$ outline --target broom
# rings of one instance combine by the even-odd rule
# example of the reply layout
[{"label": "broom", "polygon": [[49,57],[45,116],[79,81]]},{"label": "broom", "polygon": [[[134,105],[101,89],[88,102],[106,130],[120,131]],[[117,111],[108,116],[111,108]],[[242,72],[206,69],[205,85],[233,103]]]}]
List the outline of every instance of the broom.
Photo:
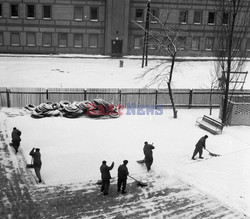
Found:
[{"label": "broom", "polygon": [[204,150],[208,151],[209,155],[214,157],[221,156],[218,154],[213,153],[206,149]]}]

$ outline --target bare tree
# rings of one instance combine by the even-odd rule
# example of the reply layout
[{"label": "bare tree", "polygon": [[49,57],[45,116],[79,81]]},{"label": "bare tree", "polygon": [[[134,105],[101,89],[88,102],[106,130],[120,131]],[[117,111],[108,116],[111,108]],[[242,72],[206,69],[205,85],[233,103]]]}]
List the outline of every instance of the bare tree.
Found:
[{"label": "bare tree", "polygon": [[[218,16],[219,20],[215,28],[215,42],[216,40],[215,48],[217,48],[215,51],[215,55],[217,58],[217,64],[220,70],[221,74],[218,78],[222,89],[224,94],[224,97],[222,111],[222,122],[226,124],[227,123],[228,105],[230,86],[230,82],[237,80],[237,74],[231,74],[234,72],[239,72],[243,71],[244,67],[244,63],[247,57],[247,54],[244,48],[243,48],[247,33],[249,29],[250,11],[250,0],[217,0],[216,3],[216,9]],[[234,83],[234,89],[235,87],[237,83]],[[233,75],[236,79],[232,77]]]},{"label": "bare tree", "polygon": [[167,14],[163,22],[157,17],[150,12],[150,17],[154,19],[156,28],[147,29],[140,24],[134,21],[131,21],[139,27],[144,31],[148,33],[149,41],[149,47],[153,46],[158,48],[158,52],[162,55],[166,55],[166,61],[163,62],[149,69],[142,74],[139,78],[145,78],[149,74],[151,74],[151,78],[145,87],[148,87],[154,84],[158,84],[158,86],[167,87],[169,92],[169,95],[173,111],[173,117],[177,119],[177,112],[174,100],[171,84],[174,72],[175,65],[176,59],[179,55],[179,52],[185,48],[186,44],[185,39],[182,35],[180,29],[168,28],[167,21],[170,13]]}]

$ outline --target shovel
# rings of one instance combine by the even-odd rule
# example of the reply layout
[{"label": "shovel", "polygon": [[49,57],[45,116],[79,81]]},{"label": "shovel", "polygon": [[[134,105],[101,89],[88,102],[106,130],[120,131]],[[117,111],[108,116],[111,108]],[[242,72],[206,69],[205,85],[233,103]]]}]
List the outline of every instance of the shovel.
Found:
[{"label": "shovel", "polygon": [[148,186],[147,184],[137,180],[129,175],[127,176],[129,177],[136,181],[137,182],[137,186],[143,187]]},{"label": "shovel", "polygon": [[209,152],[209,155],[214,157],[221,156],[218,154],[213,153],[206,149],[205,150]]}]

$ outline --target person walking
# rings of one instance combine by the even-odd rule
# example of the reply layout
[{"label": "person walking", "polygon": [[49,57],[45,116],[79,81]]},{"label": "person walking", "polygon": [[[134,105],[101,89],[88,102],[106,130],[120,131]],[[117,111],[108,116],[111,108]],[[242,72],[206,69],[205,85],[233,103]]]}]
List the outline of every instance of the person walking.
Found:
[{"label": "person walking", "polygon": [[117,192],[120,192],[122,188],[122,194],[126,194],[127,193],[126,191],[127,177],[129,174],[127,166],[128,162],[128,160],[124,160],[122,166],[121,164],[118,168],[118,177],[117,188]]},{"label": "person walking", "polygon": [[42,164],[41,159],[40,149],[38,148],[34,148],[30,151],[29,155],[32,156],[33,160],[33,162],[35,173],[39,181],[37,182],[41,183],[42,181],[40,172]]},{"label": "person walking", "polygon": [[15,127],[14,126],[12,133],[11,132],[12,140],[12,145],[15,150],[16,154],[17,154],[20,144],[21,140],[21,131]]},{"label": "person walking", "polygon": [[147,169],[147,171],[150,171],[151,170],[151,166],[153,162],[153,152],[152,150],[156,148],[152,145],[154,144],[148,144],[147,140],[145,143],[144,141],[143,153],[144,151],[145,158],[144,158]]},{"label": "person walking", "polygon": [[110,170],[112,170],[114,166],[114,162],[112,162],[111,166],[107,166],[106,161],[102,161],[102,164],[100,168],[101,176],[102,181],[101,192],[103,192],[104,195],[108,195],[109,193],[108,194],[109,189],[111,176],[110,174]]},{"label": "person walking", "polygon": [[198,152],[199,154],[199,158],[202,159],[203,159],[202,155],[203,151],[203,148],[206,149],[206,139],[209,137],[206,135],[202,137],[201,137],[197,143],[196,143],[192,158],[194,160],[195,160],[195,156],[196,156]]}]

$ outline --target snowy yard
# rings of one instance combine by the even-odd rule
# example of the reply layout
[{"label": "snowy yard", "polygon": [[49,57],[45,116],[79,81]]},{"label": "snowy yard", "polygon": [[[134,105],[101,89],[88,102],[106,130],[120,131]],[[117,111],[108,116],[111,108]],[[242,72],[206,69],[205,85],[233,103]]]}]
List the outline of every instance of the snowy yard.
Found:
[{"label": "snowy yard", "polygon": [[[55,88],[61,87],[64,88],[143,88],[148,81],[148,77],[144,80],[136,79],[143,72],[147,69],[152,67],[160,61],[154,60],[149,60],[147,68],[141,68],[141,60],[137,59],[122,59],[124,62],[124,67],[120,68],[119,63],[120,59],[91,58],[64,58],[55,58],[48,56],[42,57],[0,57],[0,72],[1,78],[0,83],[0,87],[32,87]],[[175,88],[200,89],[201,88],[206,89],[210,87],[210,72],[215,69],[212,61],[188,61],[186,62],[176,62],[174,75],[172,81],[173,82],[172,87]],[[247,78],[244,88],[249,90],[250,86],[250,77]],[[247,61],[245,71],[249,71],[250,67],[250,62]],[[157,88],[156,84],[150,88]]]},{"label": "snowy yard", "polygon": [[[29,151],[34,147],[39,147],[41,151],[43,164],[41,173],[46,185],[52,185],[77,182],[86,182],[101,179],[99,170],[102,160],[106,160],[108,165],[114,160],[115,166],[111,173],[112,177],[117,177],[117,169],[124,159],[129,160],[128,167],[131,176],[139,179],[146,176],[152,179],[154,175],[147,174],[146,169],[135,161],[143,158],[142,150],[144,141],[153,142],[155,147],[152,172],[167,180],[168,175],[175,177],[200,190],[212,195],[231,207],[236,209],[250,217],[250,159],[250,126],[225,127],[221,135],[212,135],[194,124],[197,118],[209,113],[209,109],[178,109],[178,119],[173,118],[171,109],[164,109],[163,115],[127,115],[127,109],[123,109],[123,115],[116,119],[95,119],[87,117],[82,117],[75,119],[70,119],[62,117],[54,117],[38,119],[31,118],[30,113],[22,109],[16,109],[0,108],[0,130],[5,123],[9,135],[14,126],[22,131],[21,153],[25,156],[26,162],[30,163]],[[101,59],[14,58],[0,57],[1,87],[73,87],[96,88],[134,88],[143,87],[145,81],[138,82],[134,78],[143,71],[140,67],[142,61],[125,59],[123,68],[119,68],[119,60]],[[179,64],[177,73],[174,77],[174,88],[204,88],[208,86],[210,62],[188,62]],[[191,157],[196,143],[206,133],[209,137],[207,141],[207,149],[222,156],[212,157],[204,150],[205,159],[201,161],[192,161]],[[218,117],[219,109],[213,109],[213,116]],[[245,89],[250,88],[250,80],[248,80]],[[11,151],[14,161],[16,155]],[[159,182],[158,187],[163,186]]]}]

